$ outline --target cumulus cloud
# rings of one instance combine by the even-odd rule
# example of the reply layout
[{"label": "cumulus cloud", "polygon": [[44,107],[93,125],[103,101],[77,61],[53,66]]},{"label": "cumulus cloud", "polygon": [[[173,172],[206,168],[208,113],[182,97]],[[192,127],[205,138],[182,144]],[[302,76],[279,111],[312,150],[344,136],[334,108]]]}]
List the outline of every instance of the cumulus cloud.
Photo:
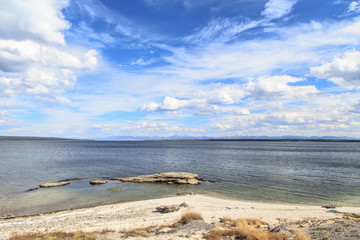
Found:
[{"label": "cumulus cloud", "polygon": [[66,49],[63,31],[69,28],[70,24],[65,19],[61,12],[62,9],[67,6],[68,1],[62,0],[30,0],[25,2],[20,0],[8,1],[0,0],[1,5],[0,14],[0,22],[7,23],[0,26],[0,92],[6,97],[17,97],[25,94],[29,95],[33,95],[37,103],[44,103],[48,100],[48,105],[52,104],[64,104],[68,105],[70,100],[65,100],[59,95],[73,87],[76,81],[77,75],[84,71],[96,69],[97,63],[97,51],[93,49],[86,52],[82,50],[74,51],[74,47],[71,53]]},{"label": "cumulus cloud", "polygon": [[210,115],[215,112],[219,111],[219,106],[223,105],[227,105],[236,103],[246,96],[246,92],[242,88],[241,86],[237,85],[221,86],[223,85],[213,85],[214,89],[208,90],[197,91],[196,93],[190,94],[194,97],[187,99],[180,99],[172,97],[165,97],[161,103],[151,103],[142,107],[142,111],[149,112],[166,112],[188,110],[195,111],[195,114],[202,115]]},{"label": "cumulus cloud", "polygon": [[347,52],[341,57],[333,59],[332,61],[324,64],[317,67],[311,67],[311,75],[315,76],[319,78],[327,79],[333,82],[338,85],[345,87],[352,88],[356,88],[360,87],[360,51],[350,51],[352,52]]},{"label": "cumulus cloud", "polygon": [[275,19],[280,18],[288,14],[292,11],[294,5],[296,4],[297,0],[270,0],[265,4],[265,8],[261,14],[266,18],[269,19]]},{"label": "cumulus cloud", "polygon": [[305,97],[318,94],[321,92],[314,86],[297,86],[289,85],[289,83],[295,83],[300,82],[304,80],[303,78],[298,78],[286,75],[281,76],[261,76],[257,79],[248,83],[247,87],[249,91],[251,91],[253,97],[257,98],[266,99],[283,99],[281,98],[289,99],[293,99],[301,97]]},{"label": "cumulus cloud", "polygon": [[44,45],[28,40],[23,41],[5,40],[0,40],[0,69],[4,72],[21,72],[25,69],[32,66],[47,68],[66,68],[87,69],[91,69],[95,67],[97,63],[96,57],[96,50],[90,50],[81,57],[78,57],[65,51],[61,51],[55,47]]},{"label": "cumulus cloud", "polygon": [[65,44],[64,36],[61,31],[68,29],[71,25],[65,20],[61,10],[68,4],[68,0],[29,0],[25,1],[19,0],[14,0],[10,1],[6,0],[0,0],[0,22],[2,23],[0,26],[0,38],[5,39],[23,40],[27,39],[31,39],[35,41],[41,41],[61,44]]}]

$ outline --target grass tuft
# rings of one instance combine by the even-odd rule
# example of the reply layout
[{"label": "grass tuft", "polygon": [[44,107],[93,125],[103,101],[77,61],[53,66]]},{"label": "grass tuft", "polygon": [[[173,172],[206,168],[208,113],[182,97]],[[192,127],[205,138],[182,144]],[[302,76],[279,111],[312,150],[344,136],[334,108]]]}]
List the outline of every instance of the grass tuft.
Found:
[{"label": "grass tuft", "polygon": [[208,234],[204,234],[204,238],[208,240],[236,239],[247,240],[285,240],[286,238],[285,234],[272,233],[267,230],[261,229],[260,226],[264,223],[258,219],[249,219],[243,218],[235,220],[232,220],[228,218],[222,218],[222,222],[226,224],[231,229],[226,229],[218,227]]},{"label": "grass tuft", "polygon": [[16,234],[10,237],[9,240],[95,240],[96,238],[95,234],[91,233],[87,233],[82,231],[78,231],[71,233],[70,233],[59,231],[55,232],[47,232],[31,233],[21,234]]},{"label": "grass tuft", "polygon": [[204,220],[201,214],[196,212],[187,212],[183,214],[181,218],[178,222],[180,225],[184,225],[192,221],[199,220],[204,221]]}]

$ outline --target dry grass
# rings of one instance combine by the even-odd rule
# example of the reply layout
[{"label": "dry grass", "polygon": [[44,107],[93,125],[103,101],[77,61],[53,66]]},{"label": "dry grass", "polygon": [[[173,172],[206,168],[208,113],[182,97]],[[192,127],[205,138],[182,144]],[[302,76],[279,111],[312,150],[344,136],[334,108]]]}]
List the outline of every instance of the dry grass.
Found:
[{"label": "dry grass", "polygon": [[348,214],[344,214],[344,217],[359,218],[360,218],[360,214],[352,213],[346,213]]},{"label": "dry grass", "polygon": [[224,228],[226,227],[230,229],[219,228],[219,227],[214,230],[208,234],[204,234],[204,238],[208,240],[236,239],[245,240],[285,240],[286,238],[285,234],[272,233],[266,230],[260,228],[262,224],[264,224],[261,220],[257,219],[249,219],[243,218],[235,220],[226,217],[221,219],[221,222],[225,224]]},{"label": "dry grass", "polygon": [[181,218],[177,223],[181,224],[179,225],[184,225],[192,221],[199,220],[204,221],[204,220],[201,214],[196,212],[187,212],[183,214]]},{"label": "dry grass", "polygon": [[138,236],[142,237],[146,237],[150,236],[150,234],[156,231],[159,227],[160,226],[155,225],[151,225],[151,226],[139,228],[137,228],[130,230],[126,231],[122,231],[120,232],[124,234],[124,237],[138,237]]},{"label": "dry grass", "polygon": [[88,233],[81,231],[70,233],[58,231],[58,232],[33,233],[21,234],[16,234],[9,238],[9,240],[95,240],[96,238],[95,234],[93,233]]},{"label": "dry grass", "polygon": [[311,240],[311,237],[307,235],[302,231],[298,230],[297,230],[295,231],[294,232],[294,236],[293,240]]}]

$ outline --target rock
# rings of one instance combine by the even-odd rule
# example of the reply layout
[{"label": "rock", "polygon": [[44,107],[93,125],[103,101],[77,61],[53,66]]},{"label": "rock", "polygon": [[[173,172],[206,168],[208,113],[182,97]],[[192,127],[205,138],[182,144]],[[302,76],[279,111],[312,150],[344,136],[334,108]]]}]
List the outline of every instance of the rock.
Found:
[{"label": "rock", "polygon": [[200,181],[204,181],[204,182],[208,180],[205,178],[196,178]]},{"label": "rock", "polygon": [[103,180],[91,180],[88,182],[92,185],[99,185],[107,183],[107,181]]},{"label": "rock", "polygon": [[214,180],[208,180],[208,182],[213,183],[217,182]]},{"label": "rock", "polygon": [[165,172],[167,173],[162,173],[151,175],[144,175],[136,177],[118,178],[114,178],[114,180],[119,180],[123,182],[148,183],[157,183],[178,184],[185,184],[194,185],[199,184],[199,182],[196,178],[198,177],[198,174],[189,173],[177,172]]},{"label": "rock", "polygon": [[39,186],[43,188],[54,187],[62,186],[70,184],[70,182],[51,182],[53,183],[48,183],[40,184]]},{"label": "rock", "polygon": [[11,214],[12,215],[7,215],[3,216],[3,219],[7,219],[6,220],[10,219],[14,219],[15,217],[15,216]]},{"label": "rock", "polygon": [[34,188],[32,188],[25,191],[27,192],[34,191],[38,189],[38,187]]},{"label": "rock", "polygon": [[329,205],[325,205],[321,207],[323,208],[330,209],[334,209],[338,207],[341,207],[341,205],[337,204],[331,204]]},{"label": "rock", "polygon": [[279,233],[281,230],[281,225],[279,225],[270,230],[270,232],[275,233]]},{"label": "rock", "polygon": [[158,233],[167,233],[172,231],[173,229],[169,227],[165,227],[163,228],[159,230],[158,229]]},{"label": "rock", "polygon": [[181,207],[188,207],[188,204],[184,202],[179,205]]},{"label": "rock", "polygon": [[174,212],[180,210],[180,206],[174,205],[160,205],[162,206],[156,207],[156,209],[157,211],[163,213],[167,213]]}]

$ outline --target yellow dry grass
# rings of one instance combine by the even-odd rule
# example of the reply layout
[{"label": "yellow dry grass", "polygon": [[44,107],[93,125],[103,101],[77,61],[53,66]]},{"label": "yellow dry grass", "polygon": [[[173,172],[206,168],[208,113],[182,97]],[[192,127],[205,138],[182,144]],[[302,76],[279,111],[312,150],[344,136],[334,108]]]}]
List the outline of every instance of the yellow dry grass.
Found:
[{"label": "yellow dry grass", "polygon": [[294,232],[294,236],[293,240],[311,240],[311,237],[307,235],[302,231],[298,230],[295,230]]},{"label": "yellow dry grass", "polygon": [[230,218],[222,218],[222,222],[226,224],[230,229],[219,228],[219,227],[214,230],[208,234],[204,234],[204,238],[208,240],[216,240],[231,239],[236,238],[234,239],[249,240],[285,240],[286,236],[284,234],[272,233],[267,230],[260,229],[260,225],[264,223],[258,219],[249,219],[243,218],[235,220],[231,220]]},{"label": "yellow dry grass", "polygon": [[200,213],[194,212],[187,212],[183,214],[181,218],[178,222],[179,224],[184,225],[192,221],[199,220],[204,221],[202,215]]},{"label": "yellow dry grass", "polygon": [[81,231],[70,233],[58,231],[59,232],[47,232],[31,233],[21,234],[16,234],[9,238],[9,240],[95,240],[96,238],[95,234],[93,233],[88,233]]}]

